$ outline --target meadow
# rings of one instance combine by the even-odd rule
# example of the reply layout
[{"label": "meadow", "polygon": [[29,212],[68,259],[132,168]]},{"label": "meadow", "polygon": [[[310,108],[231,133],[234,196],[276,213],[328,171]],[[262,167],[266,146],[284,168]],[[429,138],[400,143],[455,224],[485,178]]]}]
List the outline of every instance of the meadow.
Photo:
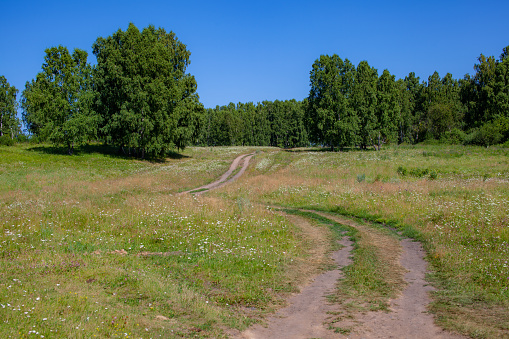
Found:
[{"label": "meadow", "polygon": [[[235,199],[241,194],[264,204],[283,206],[290,208],[330,212],[368,223],[374,232],[381,227],[391,233],[399,233],[418,240],[424,245],[431,272],[428,279],[437,289],[432,296],[431,310],[436,316],[436,322],[444,328],[478,338],[509,337],[509,150],[505,148],[489,148],[454,146],[402,146],[387,148],[379,152],[370,151],[328,152],[306,149],[269,153],[259,157],[244,182],[231,184],[226,198]],[[347,271],[347,278],[338,287],[338,295],[349,289],[360,301],[366,293],[375,301],[379,295],[393,296],[398,291],[392,291],[396,280],[388,278],[377,287],[371,288],[361,279],[355,278],[356,268],[367,256],[366,249],[377,247],[374,243],[364,248],[358,248],[355,254],[356,262]],[[380,273],[368,270],[363,275],[365,280]],[[381,275],[390,277],[390,270]],[[383,303],[376,307],[384,309]]]},{"label": "meadow", "polygon": [[[436,287],[431,308],[441,326],[475,337],[484,338],[509,336],[509,280],[509,166],[508,149],[449,146],[411,146],[389,147],[379,152],[364,151],[328,152],[318,149],[281,150],[273,148],[239,147],[190,148],[163,161],[142,161],[125,158],[90,147],[77,152],[76,156],[66,156],[48,146],[19,145],[0,149],[0,337],[166,337],[227,337],[230,328],[243,329],[284,303],[285,296],[298,290],[304,279],[316,269],[327,269],[326,260],[309,262],[315,243],[284,214],[271,207],[280,206],[309,219],[319,232],[329,237],[328,252],[334,248],[334,230],[342,226],[297,211],[303,209],[330,212],[356,219],[371,228],[374,234],[396,236],[397,231],[421,241],[425,247],[431,271],[429,280]],[[385,300],[397,293],[387,282],[371,288],[363,285],[373,274],[373,267],[360,270],[370,252],[368,232],[351,233],[357,244],[354,263],[332,299],[339,303],[345,291],[352,291],[348,297],[366,301],[373,297],[382,310]],[[212,182],[223,174],[236,156],[255,151],[256,155],[243,177],[228,185],[200,196],[177,193]],[[381,281],[398,281],[397,274],[389,270],[377,272]]]}]

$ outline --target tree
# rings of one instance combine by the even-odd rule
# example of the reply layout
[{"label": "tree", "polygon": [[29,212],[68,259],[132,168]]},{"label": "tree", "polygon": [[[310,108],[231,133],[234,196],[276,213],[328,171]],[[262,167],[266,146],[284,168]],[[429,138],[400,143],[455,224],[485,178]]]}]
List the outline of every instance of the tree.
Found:
[{"label": "tree", "polygon": [[390,74],[389,70],[384,70],[377,83],[377,102],[378,102],[376,111],[377,119],[377,124],[376,129],[378,133],[377,147],[379,151],[382,143],[395,142],[397,141],[398,131],[398,127],[401,123],[401,110],[399,93],[395,79],[395,76]]},{"label": "tree", "polygon": [[506,46],[503,51],[497,64],[495,71],[495,75],[493,87],[493,91],[494,93],[493,98],[489,104],[490,110],[492,115],[494,119],[505,117],[505,118],[509,118],[509,46]]},{"label": "tree", "polygon": [[417,123],[422,113],[421,104],[422,92],[423,86],[420,82],[419,77],[416,77],[414,72],[410,72],[408,76],[406,76],[404,80],[398,80],[400,91],[401,115],[398,128],[398,138],[400,143],[407,142],[411,143],[416,141],[418,137],[418,132]]},{"label": "tree", "polygon": [[343,60],[335,54],[331,56],[323,55],[314,62],[310,76],[310,83],[311,89],[308,97],[307,122],[309,139],[314,142],[331,146],[332,150],[335,146],[344,147],[354,145],[357,141],[357,132],[359,128],[359,122],[357,116],[349,104],[349,100],[353,89],[355,73],[355,68],[348,59]]},{"label": "tree", "polygon": [[361,61],[357,67],[355,75],[355,81],[352,93],[352,107],[359,118],[359,135],[360,139],[359,141],[361,148],[365,149],[369,145],[375,146],[376,142],[378,139],[378,121],[376,113],[377,101],[377,87],[378,77],[377,70],[369,65],[367,61]]},{"label": "tree", "polygon": [[17,103],[16,98],[18,91],[15,87],[10,85],[7,80],[4,76],[0,76],[0,137],[6,135],[13,139],[21,132],[20,122],[17,116]]},{"label": "tree", "polygon": [[59,46],[50,48],[45,50],[46,54],[41,72],[37,74],[36,79],[26,83],[26,87],[23,93],[21,105],[23,109],[23,119],[29,131],[42,139],[47,140],[57,145],[67,145],[68,153],[72,154],[75,146],[86,143],[88,139],[95,136],[98,118],[92,108],[94,97],[92,78],[92,68],[87,62],[87,52],[76,48],[71,56],[66,47]]},{"label": "tree", "polygon": [[427,85],[423,90],[423,102],[422,104],[423,112],[420,123],[420,136],[422,141],[427,138],[438,139],[443,137],[446,132],[451,131],[456,128],[460,128],[462,124],[464,113],[464,106],[461,102],[461,95],[460,82],[452,78],[452,74],[447,73],[442,80],[437,72],[434,72],[428,79]]},{"label": "tree", "polygon": [[190,62],[190,53],[184,44],[178,40],[173,32],[168,33],[162,28],[147,27],[141,32],[131,23],[126,31],[119,30],[110,37],[97,39],[93,46],[93,51],[97,58],[96,84],[99,95],[98,102],[98,109],[104,121],[101,130],[107,142],[119,146],[125,151],[144,158],[146,153],[152,156],[162,156],[173,148],[182,149],[188,144],[197,140],[204,120],[205,111],[196,92],[197,85],[194,77],[186,73],[186,69]]},{"label": "tree", "polygon": [[478,64],[474,65],[475,74],[473,77],[467,76],[465,78],[466,85],[462,91],[462,100],[467,106],[467,113],[465,117],[465,121],[468,128],[472,128],[479,127],[485,123],[493,119],[493,115],[490,108],[490,103],[493,99],[494,95],[494,91],[495,73],[497,65],[497,61],[493,56],[487,57],[482,54],[478,57]]}]

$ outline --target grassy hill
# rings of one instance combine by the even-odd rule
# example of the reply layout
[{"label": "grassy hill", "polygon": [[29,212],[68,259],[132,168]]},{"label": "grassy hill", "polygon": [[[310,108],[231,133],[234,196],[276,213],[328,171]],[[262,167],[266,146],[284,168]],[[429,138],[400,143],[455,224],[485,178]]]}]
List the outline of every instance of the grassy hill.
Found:
[{"label": "grassy hill", "polygon": [[[220,147],[216,148],[192,148],[163,161],[141,161],[118,156],[99,147],[82,148],[75,157],[64,155],[49,146],[14,146],[0,149],[0,337],[26,337],[34,333],[50,337],[223,337],[228,328],[243,329],[264,313],[281,304],[288,293],[297,291],[302,280],[314,270],[327,268],[327,258],[311,263],[307,260],[314,245],[286,216],[266,206],[313,209],[341,214],[373,223],[370,227],[400,230],[424,243],[432,272],[430,280],[438,289],[433,296],[432,310],[442,326],[476,337],[509,336],[509,276],[509,149],[425,146],[388,148],[379,152],[327,152],[317,149],[285,151],[269,148]],[[206,184],[222,175],[236,156],[258,150],[248,170],[240,180],[199,197],[179,192]],[[371,298],[369,288],[361,288],[348,275],[340,289],[349,289],[360,298]],[[333,228],[314,219],[316,230],[330,237],[329,251],[333,248]],[[356,251],[354,265],[360,265],[361,251]],[[368,278],[373,272],[368,269],[359,273]],[[390,288],[378,286],[377,295]]]}]

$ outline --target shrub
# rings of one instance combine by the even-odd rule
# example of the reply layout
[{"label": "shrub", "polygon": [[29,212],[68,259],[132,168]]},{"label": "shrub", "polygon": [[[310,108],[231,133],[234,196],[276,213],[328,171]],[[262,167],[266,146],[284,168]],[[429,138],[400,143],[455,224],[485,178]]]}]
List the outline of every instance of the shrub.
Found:
[{"label": "shrub", "polygon": [[445,132],[443,136],[441,137],[440,142],[443,144],[452,144],[456,145],[464,143],[467,136],[467,134],[463,131],[457,128],[452,129],[452,130]]},{"label": "shrub", "polygon": [[360,182],[358,183],[365,181],[365,177],[366,177],[364,173],[362,174],[358,174],[357,177],[357,182]]},{"label": "shrub", "polygon": [[437,179],[438,175],[436,171],[435,170],[431,170],[429,174],[429,179],[431,180],[433,180]]},{"label": "shrub", "polygon": [[416,177],[422,177],[428,174],[429,172],[429,170],[428,169],[412,168],[409,172],[410,175]]},{"label": "shrub", "polygon": [[19,134],[16,139],[16,142],[19,143],[28,143],[29,141],[30,140],[28,136],[24,134]]},{"label": "shrub", "polygon": [[432,180],[436,179],[438,175],[436,171],[427,169],[426,167],[425,169],[419,168],[412,168],[408,169],[402,166],[398,166],[397,173],[402,176],[410,175],[411,176],[419,178],[423,177],[429,174],[429,178]]},{"label": "shrub", "polygon": [[8,136],[6,135],[2,135],[4,136],[0,136],[0,145],[6,146],[10,146],[14,145],[15,141]]},{"label": "shrub", "polygon": [[402,176],[405,176],[407,173],[407,169],[405,167],[401,166],[399,166],[397,170],[397,173]]},{"label": "shrub", "polygon": [[509,118],[504,117],[500,117],[490,122],[486,123],[478,129],[473,129],[466,137],[464,141],[465,144],[484,146],[497,145],[509,140]]}]

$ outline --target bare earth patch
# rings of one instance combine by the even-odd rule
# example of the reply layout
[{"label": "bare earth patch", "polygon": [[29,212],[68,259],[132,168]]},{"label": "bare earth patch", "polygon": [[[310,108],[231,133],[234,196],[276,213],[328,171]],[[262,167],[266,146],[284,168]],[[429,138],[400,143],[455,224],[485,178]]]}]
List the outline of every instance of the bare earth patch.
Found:
[{"label": "bare earth patch", "polygon": [[[460,335],[447,332],[435,325],[432,314],[428,313],[427,306],[430,301],[428,294],[433,288],[426,283],[425,276],[427,265],[421,244],[410,239],[405,239],[400,242],[402,249],[393,249],[394,259],[399,261],[400,268],[395,271],[405,270],[403,284],[407,283],[399,297],[390,301],[389,312],[379,312],[350,313],[344,309],[342,305],[329,303],[325,296],[331,293],[336,286],[338,280],[342,278],[342,272],[338,269],[351,263],[349,256],[352,249],[352,243],[344,237],[341,243],[344,247],[333,254],[334,260],[339,268],[318,275],[311,284],[303,288],[301,292],[288,299],[288,306],[278,311],[274,316],[267,318],[265,326],[258,324],[241,333],[231,333],[233,338],[244,339],[271,338],[324,338],[363,338],[367,339],[382,338],[459,338],[466,338]],[[321,215],[356,228],[365,235],[370,229],[366,226],[360,225],[349,219],[322,213],[314,212]],[[347,333],[337,333],[328,329],[326,324],[330,322],[332,317],[338,314],[350,314],[350,317],[340,317],[334,320],[334,329],[352,329]]]},{"label": "bare earth patch", "polygon": [[352,335],[347,336],[350,338],[420,338],[424,339],[431,338],[466,338],[463,336],[450,333],[443,330],[433,323],[433,315],[427,312],[427,306],[430,301],[428,294],[433,288],[424,280],[426,271],[427,264],[424,259],[424,252],[420,243],[405,238],[401,243],[403,250],[400,260],[402,266],[408,271],[404,277],[408,284],[399,298],[390,301],[390,313],[378,312],[370,312],[357,317],[355,320],[361,324]]},{"label": "bare earth patch", "polygon": [[[235,180],[241,176],[245,172],[254,153],[249,154],[244,154],[239,156],[235,158],[227,172],[226,172],[217,180],[209,184],[196,188],[186,191],[179,193],[180,194],[191,193],[197,195],[199,195],[209,190],[218,188],[223,186]],[[238,168],[240,163],[243,159],[244,160],[240,171],[230,178],[233,172]]]},{"label": "bare earth patch", "polygon": [[340,250],[333,253],[332,257],[337,266],[337,269],[320,274],[307,286],[302,289],[301,293],[295,295],[288,299],[288,306],[279,310],[274,316],[270,317],[266,320],[266,327],[262,325],[258,324],[243,332],[234,334],[234,338],[250,339],[267,338],[336,338],[337,334],[327,329],[325,324],[330,317],[330,314],[336,312],[338,307],[327,302],[326,295],[331,293],[335,287],[338,279],[342,278],[342,273],[339,269],[351,263],[349,258],[352,248],[352,242],[344,237],[339,244],[345,246]]}]

